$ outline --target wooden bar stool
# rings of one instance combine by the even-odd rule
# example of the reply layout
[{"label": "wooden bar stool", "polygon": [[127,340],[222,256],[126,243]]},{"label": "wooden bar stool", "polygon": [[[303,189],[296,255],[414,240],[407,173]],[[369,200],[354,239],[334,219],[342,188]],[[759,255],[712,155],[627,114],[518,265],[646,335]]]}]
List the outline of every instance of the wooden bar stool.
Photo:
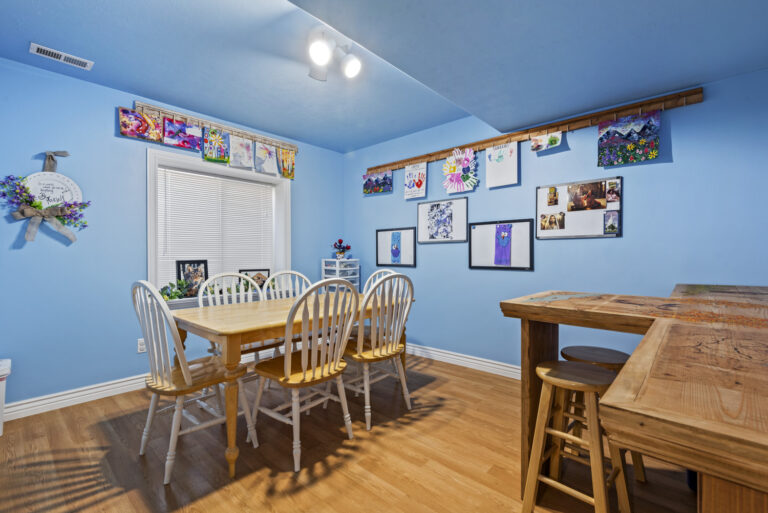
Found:
[{"label": "wooden bar stool", "polygon": [[[616,486],[621,512],[629,512],[629,500],[623,463],[619,452],[611,447],[613,470],[607,481],[603,459],[603,439],[598,414],[598,399],[608,388],[615,378],[615,373],[594,365],[579,362],[551,361],[537,365],[536,373],[543,382],[523,499],[522,513],[533,513],[539,482],[549,485],[595,507],[596,513],[609,513],[605,482],[614,480]],[[560,457],[567,457],[589,465],[591,470],[593,492],[591,496],[569,487],[559,481]],[[566,411],[566,394],[579,391],[584,396],[583,417]],[[565,432],[565,418],[575,418],[587,426],[585,439]],[[549,476],[541,474],[542,465],[546,459],[550,460]],[[554,444],[545,451],[547,435],[554,437]],[[583,458],[582,453],[589,453],[589,459]],[[563,452],[564,445],[572,452]],[[557,400],[553,409],[553,401],[557,394]]]},{"label": "wooden bar stool", "polygon": [[[588,346],[569,346],[561,349],[561,355],[566,361],[580,362],[599,366],[618,373],[624,366],[630,355],[621,351],[598,347]],[[642,455],[635,452],[630,452],[636,481],[646,483],[646,475]],[[576,398],[575,402],[579,403],[584,401],[579,396],[581,394],[574,394]],[[581,428],[576,424],[577,432]]]}]

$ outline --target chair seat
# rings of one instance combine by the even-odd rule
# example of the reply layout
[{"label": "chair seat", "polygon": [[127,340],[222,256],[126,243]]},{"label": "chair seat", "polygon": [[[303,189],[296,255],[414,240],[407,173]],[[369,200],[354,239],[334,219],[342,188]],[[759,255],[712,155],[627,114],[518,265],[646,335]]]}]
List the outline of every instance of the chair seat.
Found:
[{"label": "chair seat", "polygon": [[403,344],[398,344],[394,350],[383,354],[378,352],[375,354],[369,343],[364,343],[363,352],[358,354],[357,351],[357,343],[350,342],[347,345],[345,352],[345,356],[349,356],[354,360],[360,362],[375,362],[390,359],[398,355],[404,351],[405,347]]},{"label": "chair seat", "polygon": [[598,366],[579,362],[561,361],[551,361],[539,364],[536,369],[537,375],[544,381],[561,388],[574,391],[603,394],[612,383],[617,375],[613,372]]},{"label": "chair seat", "polygon": [[607,348],[588,346],[569,346],[561,349],[561,355],[565,360],[593,364],[617,372],[624,366],[630,355],[624,352]]},{"label": "chair seat", "polygon": [[315,378],[312,378],[313,369],[309,368],[307,370],[305,379],[302,367],[302,360],[300,352],[293,352],[291,359],[291,375],[286,380],[284,365],[285,367],[285,357],[284,355],[259,362],[253,366],[253,372],[272,380],[287,388],[302,388],[316,385],[334,378],[342,373],[346,367],[346,362],[340,360],[337,370],[331,373],[329,364],[318,366],[314,369]]},{"label": "chair seat", "polygon": [[[146,379],[146,386],[150,391],[162,395],[176,396],[189,394],[205,388],[225,381],[226,369],[218,356],[209,356],[189,361],[188,364],[192,380],[192,385],[187,385],[181,370],[178,366],[172,369],[172,378],[170,384],[164,385],[155,382],[150,374]],[[245,365],[239,365],[236,371],[236,377],[242,377],[246,371]]]}]

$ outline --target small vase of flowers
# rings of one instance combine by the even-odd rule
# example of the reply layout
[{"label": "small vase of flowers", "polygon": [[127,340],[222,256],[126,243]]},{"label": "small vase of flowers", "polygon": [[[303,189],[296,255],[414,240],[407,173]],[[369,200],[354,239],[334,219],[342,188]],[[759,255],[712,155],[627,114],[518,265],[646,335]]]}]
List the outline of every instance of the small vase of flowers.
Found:
[{"label": "small vase of flowers", "polygon": [[346,253],[351,250],[351,245],[344,243],[343,239],[339,238],[335,243],[334,241],[333,247],[336,253],[336,258],[340,260],[345,258]]}]

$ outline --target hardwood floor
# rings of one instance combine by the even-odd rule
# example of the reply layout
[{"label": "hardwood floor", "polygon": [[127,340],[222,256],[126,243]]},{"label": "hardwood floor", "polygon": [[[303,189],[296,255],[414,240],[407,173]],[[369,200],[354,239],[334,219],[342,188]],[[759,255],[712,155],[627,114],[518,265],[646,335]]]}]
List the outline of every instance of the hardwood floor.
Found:
[{"label": "hardwood floor", "polygon": [[[362,397],[348,393],[355,438],[347,441],[339,403],[330,402],[327,410],[316,408],[302,418],[302,472],[292,472],[291,428],[263,415],[256,426],[261,446],[257,449],[245,444],[245,422],[241,418],[237,430],[240,447],[236,479],[229,480],[224,456],[225,432],[221,425],[181,437],[171,484],[164,488],[162,481],[170,421],[168,414],[156,418],[145,458],[137,455],[149,400],[147,392],[133,392],[5,423],[5,433],[0,439],[0,512],[159,511],[206,512],[222,511],[317,512],[516,512],[520,510],[520,382],[432,360],[408,357],[408,378],[414,410],[406,411],[396,380],[387,380],[372,386],[373,430],[365,432]],[[696,495],[686,488],[684,471],[647,459],[648,484],[629,483],[635,513],[695,512]],[[536,511],[557,512],[593,512],[592,508],[545,486]],[[589,470],[568,460],[564,474],[570,484],[589,492]],[[283,402],[282,391],[273,388],[265,392],[265,401]],[[612,510],[617,512],[615,491],[609,491]]]}]

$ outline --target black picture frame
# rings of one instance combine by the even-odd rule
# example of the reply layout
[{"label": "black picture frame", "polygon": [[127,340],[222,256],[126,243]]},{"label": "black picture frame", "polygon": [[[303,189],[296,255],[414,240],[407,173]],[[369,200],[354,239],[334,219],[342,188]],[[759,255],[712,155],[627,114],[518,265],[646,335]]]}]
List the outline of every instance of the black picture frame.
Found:
[{"label": "black picture frame", "polygon": [[[534,228],[537,240],[587,239],[606,238],[619,238],[623,236],[623,211],[624,185],[622,176],[610,176],[612,177],[599,178],[539,186],[536,187],[536,215],[534,219],[535,224]],[[606,188],[609,181],[618,181],[620,190],[618,203],[619,203],[618,209],[611,209],[618,212],[618,229],[616,233],[605,233],[604,227],[600,232],[592,235],[549,236],[545,237],[539,236],[539,220],[540,216],[539,203],[539,189],[548,189],[551,187],[559,187],[592,183],[601,181],[606,182]],[[610,210],[606,209],[594,209],[595,212],[602,212],[601,216],[601,226],[604,226],[604,213]],[[564,207],[567,213],[568,198],[566,195]]]},{"label": "black picture frame", "polygon": [[[238,272],[240,274],[244,274],[250,278],[254,279],[259,287],[263,287],[264,283],[269,278],[270,274],[270,269],[239,269]],[[265,276],[265,280],[261,283],[253,276],[248,273],[260,273]]]},{"label": "black picture frame", "polygon": [[195,284],[188,289],[186,297],[193,297],[197,296],[198,288],[204,281],[208,279],[208,262],[204,259],[199,260],[176,260],[176,275],[178,281],[182,279],[189,281],[185,273],[189,271],[185,267],[194,265],[201,266],[203,271],[203,278],[191,283]]},{"label": "black picture frame", "polygon": [[[522,219],[504,220],[469,223],[468,230],[468,268],[473,269],[512,271],[534,271],[534,237],[533,232],[535,229],[535,219],[531,218]],[[528,224],[529,260],[529,266],[525,267],[486,266],[472,265],[472,230],[474,226],[504,224],[524,224]]]},{"label": "black picture frame", "polygon": [[[448,198],[437,200],[422,202],[417,203],[417,219],[416,242],[419,244],[461,243],[467,242],[469,229],[468,220],[468,199],[465,195],[461,197]],[[465,218],[464,229],[465,231],[463,239],[442,240],[421,240],[420,235],[422,223],[420,212],[422,205],[429,205],[437,203],[445,203],[448,202],[463,202]]]},{"label": "black picture frame", "polygon": [[[416,249],[417,231],[417,227],[403,227],[399,228],[376,229],[376,267],[416,267],[417,259]],[[379,232],[394,232],[396,231],[413,231],[413,264],[407,264],[381,263],[379,259]]]}]

